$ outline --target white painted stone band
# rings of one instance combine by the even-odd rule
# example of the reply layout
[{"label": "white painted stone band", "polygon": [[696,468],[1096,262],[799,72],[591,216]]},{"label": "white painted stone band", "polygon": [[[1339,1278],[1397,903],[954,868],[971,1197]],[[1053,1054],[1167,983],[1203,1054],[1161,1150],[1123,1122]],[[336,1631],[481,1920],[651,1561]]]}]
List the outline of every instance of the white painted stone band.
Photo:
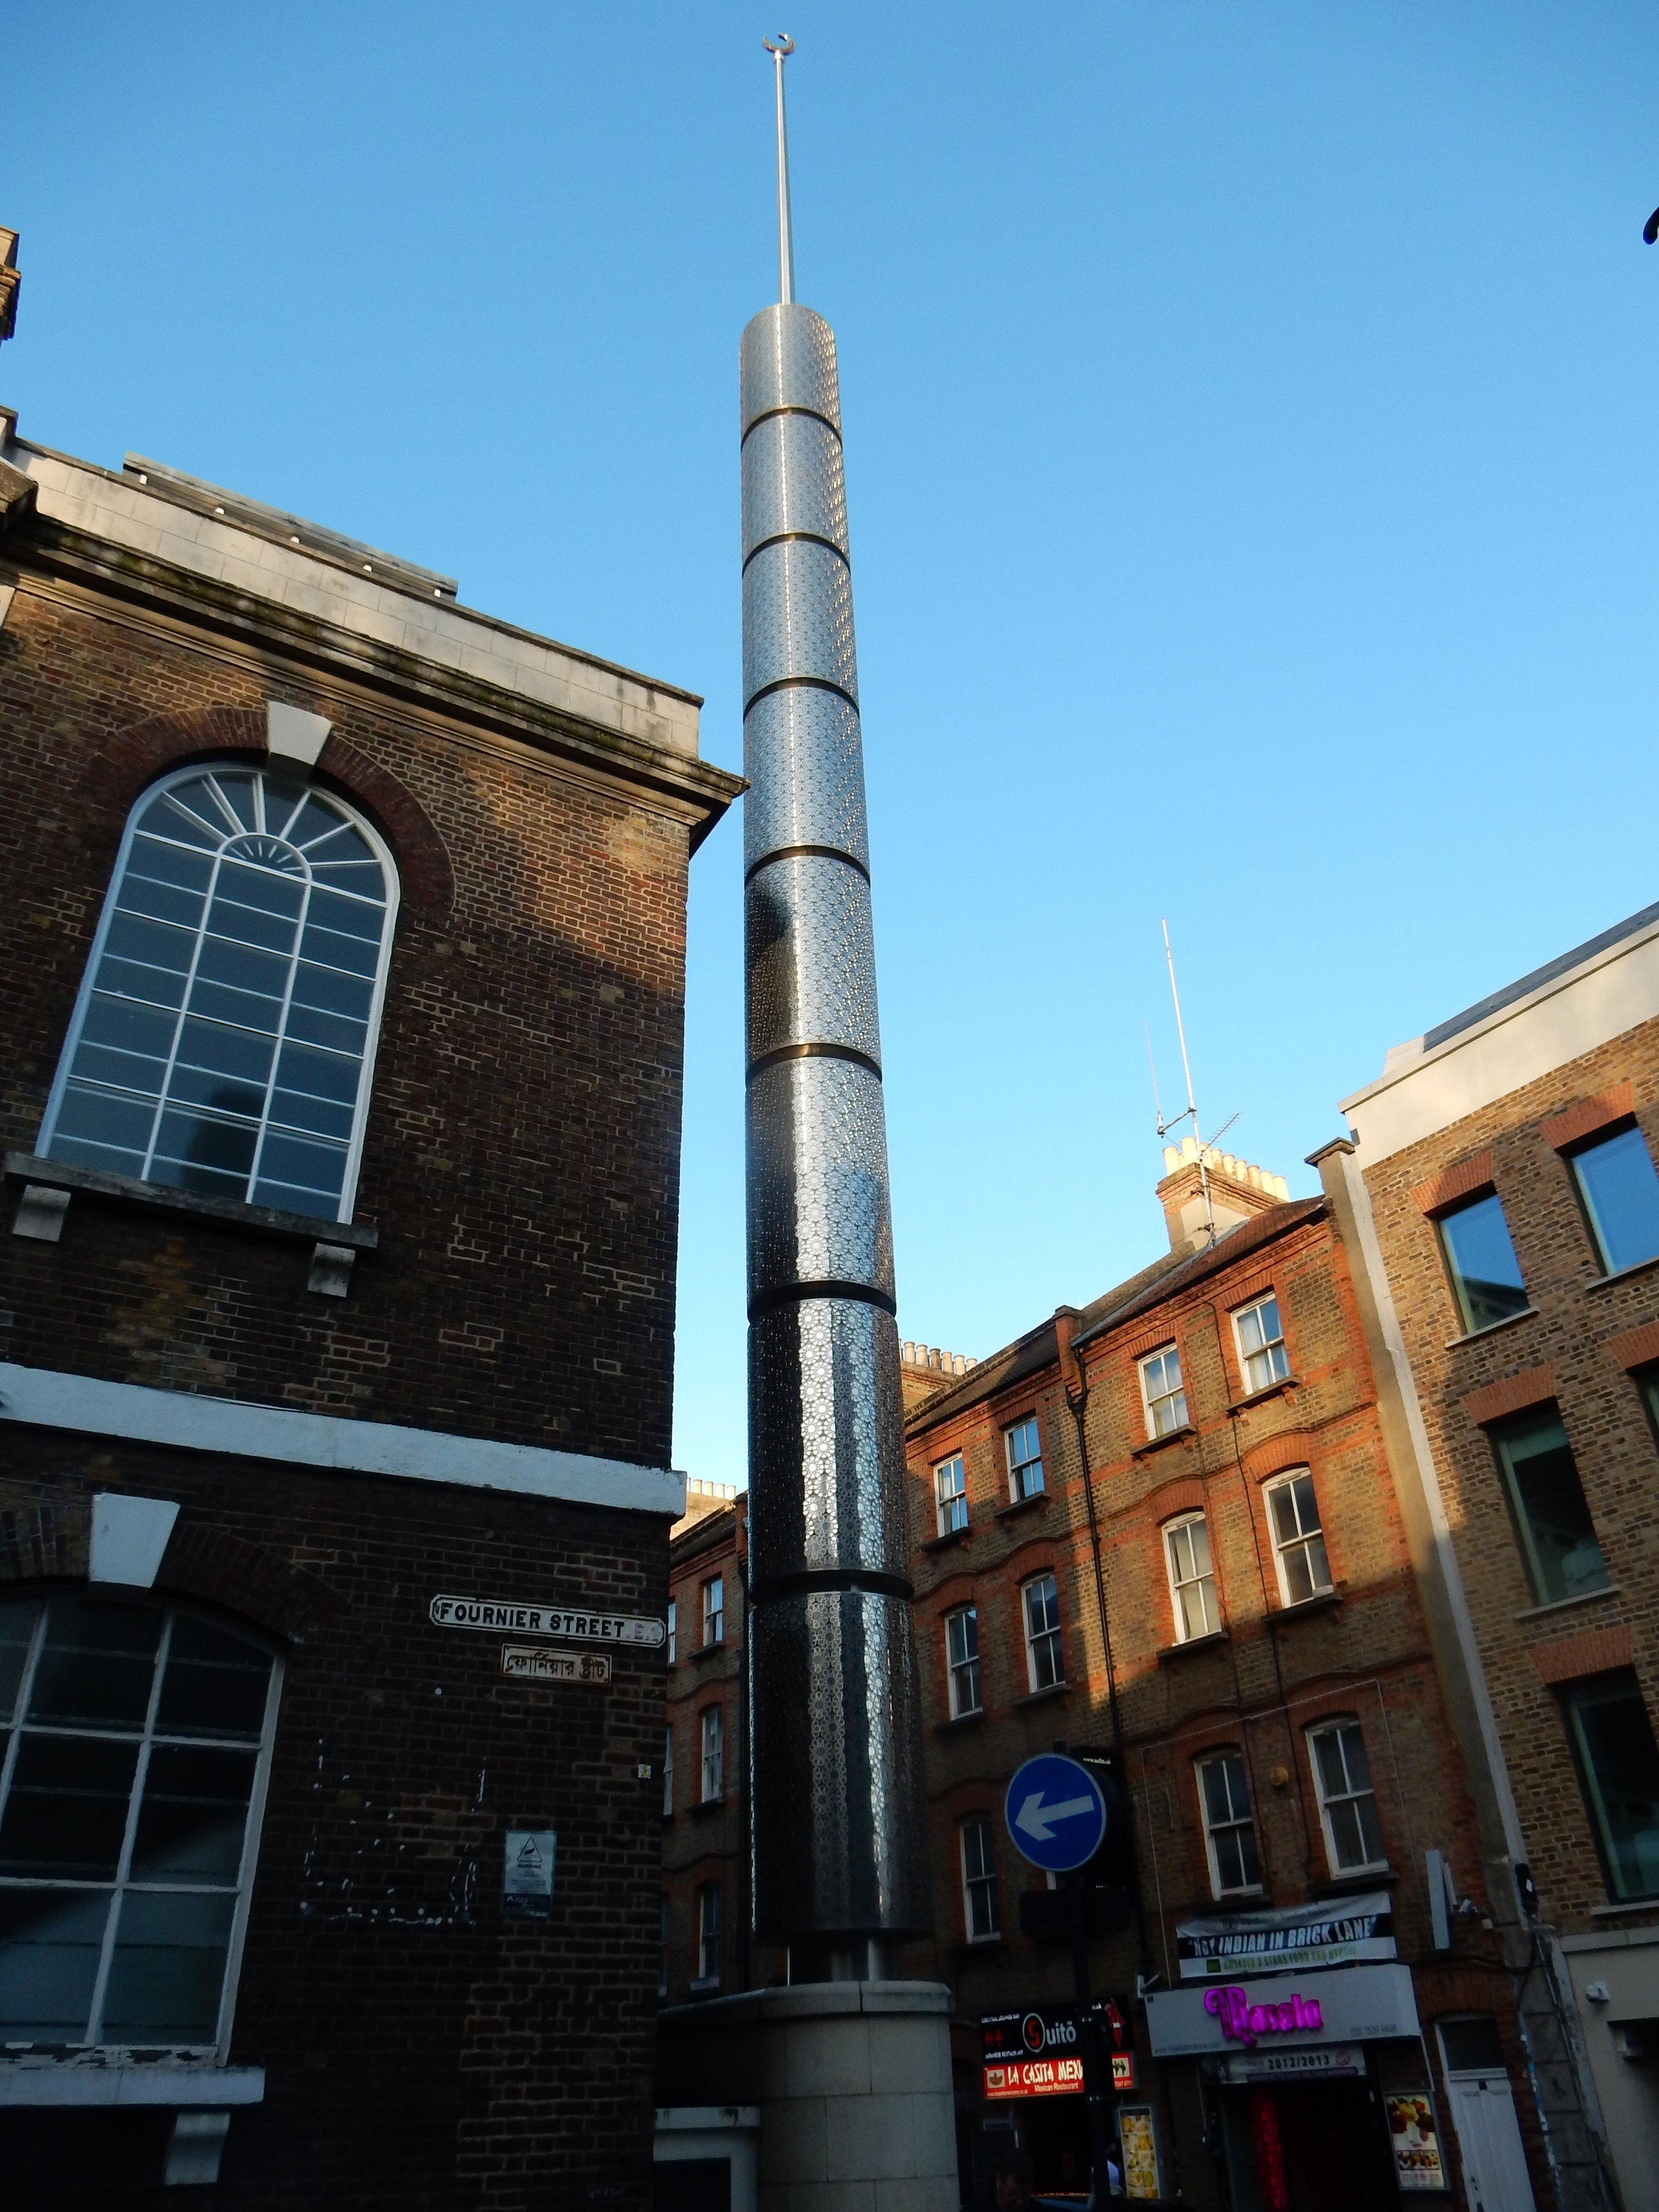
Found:
[{"label": "white painted stone band", "polygon": [[190,2108],[251,2105],[264,2101],[265,2069],[192,2067],[173,2064],[95,2065],[21,2063],[0,2063],[0,2106],[160,2106]]},{"label": "white painted stone band", "polygon": [[122,1383],[0,1362],[0,1421],[323,1468],[514,1492],[679,1518],[684,1512],[686,1477],[678,1472],[576,1453]]}]

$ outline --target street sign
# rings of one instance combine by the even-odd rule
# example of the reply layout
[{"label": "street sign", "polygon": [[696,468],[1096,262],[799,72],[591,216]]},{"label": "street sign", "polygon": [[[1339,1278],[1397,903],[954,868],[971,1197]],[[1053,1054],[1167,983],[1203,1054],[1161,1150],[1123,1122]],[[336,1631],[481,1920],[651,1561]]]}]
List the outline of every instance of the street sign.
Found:
[{"label": "street sign", "polygon": [[1034,1865],[1052,1873],[1069,1872],[1084,1865],[1100,1847],[1108,1825],[1105,1801],[1100,1788],[1085,1766],[1057,1753],[1030,1758],[1017,1771],[1009,1785],[1005,1802],[1005,1819],[1014,1846]]}]

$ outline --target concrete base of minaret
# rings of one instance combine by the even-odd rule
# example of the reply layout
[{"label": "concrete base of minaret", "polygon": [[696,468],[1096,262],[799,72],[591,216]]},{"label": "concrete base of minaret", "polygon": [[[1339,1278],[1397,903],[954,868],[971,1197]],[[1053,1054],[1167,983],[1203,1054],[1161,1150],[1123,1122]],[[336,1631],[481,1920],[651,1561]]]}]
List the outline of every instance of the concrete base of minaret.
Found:
[{"label": "concrete base of minaret", "polygon": [[666,2008],[659,2015],[658,2106],[759,2107],[757,2212],[956,2212],[960,2202],[949,2039],[950,1992],[942,1984],[897,1982],[809,1982]]}]

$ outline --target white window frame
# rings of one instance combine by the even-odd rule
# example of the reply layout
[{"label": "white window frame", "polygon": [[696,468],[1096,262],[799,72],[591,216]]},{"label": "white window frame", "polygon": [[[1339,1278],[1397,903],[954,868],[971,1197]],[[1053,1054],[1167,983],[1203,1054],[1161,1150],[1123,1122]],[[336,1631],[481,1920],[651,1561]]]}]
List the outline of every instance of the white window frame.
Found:
[{"label": "white window frame", "polygon": [[[1150,1442],[1176,1432],[1190,1425],[1185,1390],[1185,1379],[1177,1345],[1172,1341],[1144,1356],[1137,1363],[1147,1437]],[[1156,1364],[1162,1367],[1159,1382],[1168,1384],[1168,1363],[1174,1362],[1175,1386],[1153,1391],[1152,1370]],[[1167,1407],[1171,1416],[1165,1423],[1162,1419],[1162,1411]]]},{"label": "white window frame", "polygon": [[671,1664],[675,1663],[677,1656],[677,1601],[671,1598],[667,1609],[667,1662]]},{"label": "white window frame", "polygon": [[665,1746],[663,1774],[663,1814],[665,1818],[672,1817],[674,1810],[674,1778],[675,1753],[674,1730],[672,1723],[665,1729]]},{"label": "white window frame", "polygon": [[[1290,1376],[1289,1352],[1276,1291],[1270,1289],[1231,1314],[1243,1395],[1252,1397],[1273,1388]],[[1254,1352],[1246,1348],[1243,1326],[1253,1317],[1261,1317],[1271,1305],[1276,1334],[1270,1336],[1259,1319],[1257,1325],[1264,1343]],[[1267,1368],[1267,1380],[1254,1380],[1250,1375],[1251,1360],[1266,1361]]]},{"label": "white window frame", "polygon": [[[724,1932],[723,1907],[720,1883],[714,1881],[701,1884],[697,1890],[697,1986],[701,1990],[719,1987],[721,1977],[721,1953]],[[710,1948],[713,1951],[713,1968],[710,1972]]]},{"label": "white window frame", "polygon": [[[933,1469],[938,1535],[941,1537],[966,1529],[969,1523],[965,1487],[965,1464],[963,1452],[958,1451],[935,1466]],[[945,1486],[947,1477],[955,1474],[955,1486],[948,1490]]]},{"label": "white window frame", "polygon": [[[142,1729],[45,1725],[50,1733],[140,1744],[129,1797],[125,1833],[116,1874],[110,1883],[17,1878],[4,1886],[36,1891],[52,1887],[114,1892],[103,1938],[103,1954],[92,1997],[95,2014],[102,2012],[121,1900],[128,1890],[131,1855],[174,1622],[182,1616],[200,1620],[263,1654],[270,1662],[264,1712],[257,1746],[251,1739],[226,1740],[226,1747],[256,1754],[213,2042],[164,2048],[188,2053],[192,2060],[221,2061],[230,2045],[245,1941],[264,1823],[276,1721],[284,1674],[284,1659],[270,1643],[239,1620],[222,1621],[186,1604],[153,1602],[149,1593],[131,1589],[111,1599],[157,1613],[161,1618],[149,1706]],[[87,1601],[77,1589],[36,1591],[15,1584],[3,1594],[8,1603],[40,1605],[12,1712],[7,1716],[0,1773],[0,1808],[4,1808],[22,1739],[33,1731],[25,1720],[45,1641],[45,1626],[54,1595]],[[100,2041],[68,2045],[74,2051],[153,2047]],[[193,1747],[215,1748],[211,1737],[179,1735]]]},{"label": "white window frame", "polygon": [[[1046,1492],[1040,1429],[1035,1413],[1011,1424],[1004,1431],[1010,1500],[1015,1503]],[[1029,1432],[1033,1449],[1028,1457],[1017,1457],[1016,1439]]]},{"label": "white window frame", "polygon": [[[1027,1661],[1029,1689],[1031,1693],[1064,1683],[1064,1658],[1056,1574],[1051,1568],[1032,1577],[1020,1584],[1020,1604]],[[1032,1597],[1046,1585],[1053,1598],[1053,1619],[1038,1628],[1033,1626]],[[1051,1650],[1055,1672],[1048,1682],[1040,1680],[1037,1652],[1039,1644]]]},{"label": "white window frame", "polygon": [[[956,1607],[945,1616],[945,1650],[950,1711],[952,1719],[983,1712],[982,1686],[975,1605]],[[958,1622],[964,1625],[963,1653],[958,1656],[953,1648],[953,1633]],[[973,1696],[971,1704],[962,1701],[963,1678],[970,1676]]]},{"label": "white window frame", "polygon": [[[1389,1865],[1382,1833],[1381,1820],[1361,1725],[1356,1717],[1338,1717],[1307,1729],[1306,1735],[1309,1759],[1319,1807],[1330,1873],[1333,1878],[1386,1870]],[[1356,1803],[1369,1798],[1377,1832],[1378,1856],[1344,1864],[1340,1857],[1332,1814],[1334,1807]],[[1366,1771],[1366,1786],[1362,1790],[1350,1789],[1328,1796],[1316,1746],[1322,1740],[1349,1735],[1358,1738]],[[1352,1783],[1346,1743],[1341,1747],[1344,1777]],[[1357,1814],[1356,1820],[1363,1826],[1363,1817]]]},{"label": "white window frame", "polygon": [[702,1648],[708,1649],[724,1643],[724,1574],[718,1574],[702,1583]]},{"label": "white window frame", "polygon": [[701,1761],[700,1765],[701,1802],[706,1804],[720,1802],[723,1795],[723,1704],[715,1703],[702,1708],[699,1724]]},{"label": "white window frame", "polygon": [[[971,1945],[1000,1941],[1001,1932],[994,1828],[989,1817],[975,1814],[963,1820],[958,1827],[959,1852],[966,1939]],[[975,1902],[977,1892],[986,1909],[987,1927],[976,1929]],[[975,1837],[978,1870],[970,1865],[969,1835]]]},{"label": "white window frame", "polygon": [[[346,1150],[339,1200],[335,1213],[306,1218],[351,1221],[365,1139],[400,894],[398,871],[392,851],[365,815],[333,788],[314,784],[301,767],[274,761],[197,761],[161,775],[145,787],[131,806],[36,1142],[37,1152],[48,1158],[108,937],[113,925],[141,817],[156,799],[173,787],[208,775],[252,775],[307,784],[361,833],[380,866],[386,889],[385,918],[370,997],[350,1140]],[[269,1085],[255,1148],[256,1167],[270,1121]],[[189,997],[188,981],[167,1068],[170,1078]],[[209,897],[188,975],[193,980],[204,937]],[[158,1109],[150,1139],[152,1150],[161,1116]],[[299,939],[288,977],[290,993]],[[258,811],[263,820],[264,787],[261,782]]]},{"label": "white window frame", "polygon": [[[1170,1590],[1176,1643],[1183,1644],[1218,1633],[1222,1627],[1212,1550],[1206,1512],[1200,1510],[1183,1513],[1162,1525],[1161,1535]],[[1207,1598],[1200,1595],[1200,1602],[1204,1626],[1194,1629],[1188,1625],[1182,1592],[1195,1589],[1202,1593],[1207,1584]],[[1184,1561],[1177,1557],[1177,1539],[1195,1527],[1203,1530],[1204,1563],[1200,1567],[1190,1537],[1185,1547],[1189,1558]],[[1181,1570],[1188,1565],[1194,1570],[1188,1574]]]},{"label": "white window frame", "polygon": [[[1248,1773],[1241,1747],[1228,1746],[1216,1748],[1194,1759],[1194,1771],[1207,1856],[1212,1897],[1217,1900],[1261,1893],[1263,1886],[1260,1877],[1260,1844],[1249,1796]],[[1212,1823],[1205,1781],[1206,1769],[1225,1763],[1236,1765],[1243,1778],[1245,1811],[1224,1821]],[[1230,1885],[1223,1882],[1216,1839],[1218,1835],[1234,1836],[1245,1828],[1250,1832],[1251,1851],[1257,1860],[1258,1872],[1255,1881]],[[1231,1782],[1228,1790],[1230,1808],[1232,1801]]]},{"label": "white window frame", "polygon": [[[1310,1469],[1304,1466],[1284,1470],[1262,1486],[1263,1505],[1274,1559],[1281,1604],[1289,1607],[1331,1593],[1334,1589],[1316,1491],[1313,1485]],[[1310,1591],[1294,1595],[1286,1566],[1287,1555],[1300,1551],[1308,1561]],[[1281,1537],[1274,1499],[1289,1492],[1297,1522],[1297,1533],[1287,1538]],[[1314,1519],[1311,1528],[1302,1528],[1298,1492],[1304,1486],[1312,1499]],[[1322,1582],[1314,1573],[1316,1554],[1322,1572]]]}]

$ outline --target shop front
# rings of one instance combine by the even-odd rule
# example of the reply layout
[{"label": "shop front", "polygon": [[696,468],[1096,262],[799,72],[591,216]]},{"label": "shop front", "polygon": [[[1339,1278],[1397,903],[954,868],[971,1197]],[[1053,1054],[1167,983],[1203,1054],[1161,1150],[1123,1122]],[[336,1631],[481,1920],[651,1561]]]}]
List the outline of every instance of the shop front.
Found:
[{"label": "shop front", "polygon": [[1375,1954],[1394,1949],[1385,1899],[1352,1900],[1340,1919],[1316,1917],[1328,1907],[1236,1917],[1182,1929],[1183,1989],[1149,1994],[1146,2004],[1154,2058],[1195,2067],[1207,2138],[1218,2154],[1231,2212],[1393,2212],[1402,2197],[1449,2188],[1409,1967]]},{"label": "shop front", "polygon": [[[1009,2152],[1023,2153],[1030,2161],[1036,2191],[1048,2200],[1087,2202],[1091,2166],[1079,2008],[1046,2002],[986,2015],[981,2021],[981,2122],[975,2144],[976,2187],[988,2181],[990,2169]],[[1150,2107],[1142,2107],[1138,2063],[1121,2001],[1103,1998],[1093,2006],[1101,2051],[1111,2071],[1109,2090],[1115,2145],[1127,2194],[1150,2199],[1159,2194]]]}]

